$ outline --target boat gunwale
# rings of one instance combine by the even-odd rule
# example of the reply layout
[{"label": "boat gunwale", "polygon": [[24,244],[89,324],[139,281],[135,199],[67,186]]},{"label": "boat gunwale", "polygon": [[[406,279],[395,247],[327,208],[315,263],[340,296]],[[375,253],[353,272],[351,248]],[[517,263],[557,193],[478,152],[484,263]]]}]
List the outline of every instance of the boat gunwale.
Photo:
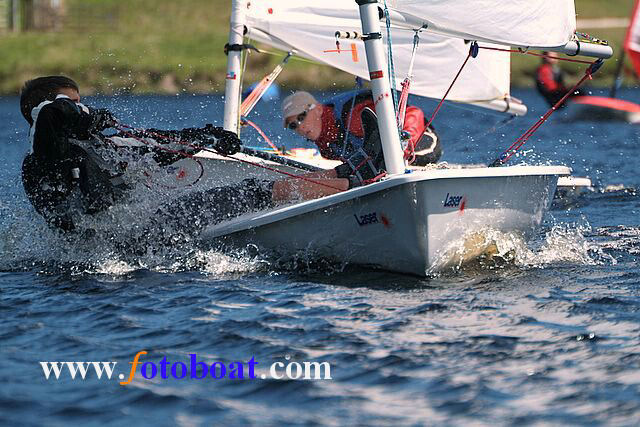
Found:
[{"label": "boat gunwale", "polygon": [[417,182],[464,178],[490,178],[536,176],[563,176],[570,175],[571,169],[565,166],[507,166],[509,167],[456,169],[436,169],[414,170],[404,174],[392,176],[375,183],[320,198],[278,207],[264,211],[252,212],[207,227],[201,234],[201,238],[215,238],[268,225],[275,222],[289,219],[318,210],[400,186]]}]

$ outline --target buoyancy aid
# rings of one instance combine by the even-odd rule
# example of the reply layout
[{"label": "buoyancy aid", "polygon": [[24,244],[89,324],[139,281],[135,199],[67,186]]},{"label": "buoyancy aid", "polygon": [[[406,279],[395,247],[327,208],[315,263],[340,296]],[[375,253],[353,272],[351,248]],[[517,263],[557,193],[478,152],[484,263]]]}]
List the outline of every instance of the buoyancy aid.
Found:
[{"label": "buoyancy aid", "polygon": [[[358,136],[347,130],[354,118],[351,114],[352,107],[371,98],[371,90],[357,90],[344,93],[331,98],[322,104],[332,108],[335,122],[339,129],[338,138],[334,141],[328,143],[328,145],[335,154],[343,158],[348,158],[353,152],[362,147],[364,140],[364,135]],[[361,119],[357,118],[358,122]]]}]

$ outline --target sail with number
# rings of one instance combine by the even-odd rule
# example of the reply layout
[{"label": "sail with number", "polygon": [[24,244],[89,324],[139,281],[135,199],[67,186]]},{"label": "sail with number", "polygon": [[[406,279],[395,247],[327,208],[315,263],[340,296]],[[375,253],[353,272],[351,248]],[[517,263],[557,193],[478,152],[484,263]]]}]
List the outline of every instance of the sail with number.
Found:
[{"label": "sail with number", "polygon": [[636,75],[640,76],[640,0],[637,0],[635,4],[632,15],[631,20],[624,43],[624,48],[631,60]]},{"label": "sail with number", "polygon": [[[339,50],[336,46],[335,31],[362,33],[357,4],[353,1],[327,0],[320,3],[297,0],[272,0],[267,4],[252,1],[247,8],[247,37],[286,50],[295,50],[298,55],[329,65],[369,81],[364,45],[361,40],[340,40]],[[465,103],[515,114],[525,114],[527,107],[510,97],[510,55],[503,52],[482,50],[478,56],[468,62],[447,98],[449,101]],[[463,40],[421,31],[414,66],[411,94],[438,99],[442,98],[468,54],[470,44]],[[396,88],[400,86],[409,71],[415,32],[411,30],[392,26],[389,34],[383,30],[383,40],[385,47],[391,39]],[[480,44],[485,46],[504,47],[484,43]]]}]

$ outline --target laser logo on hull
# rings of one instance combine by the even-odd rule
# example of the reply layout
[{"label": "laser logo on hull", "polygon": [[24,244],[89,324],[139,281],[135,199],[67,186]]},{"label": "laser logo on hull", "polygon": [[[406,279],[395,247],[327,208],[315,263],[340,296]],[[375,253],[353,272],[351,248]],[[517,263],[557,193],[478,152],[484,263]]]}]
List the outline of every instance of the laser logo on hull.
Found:
[{"label": "laser logo on hull", "polygon": [[443,206],[449,208],[459,208],[463,210],[465,205],[466,199],[464,195],[452,195],[448,192],[443,202]]},{"label": "laser logo on hull", "polygon": [[387,228],[391,228],[392,224],[388,217],[382,213],[372,212],[362,215],[358,215],[354,214],[357,223],[361,227],[373,224],[377,224],[381,223]]}]

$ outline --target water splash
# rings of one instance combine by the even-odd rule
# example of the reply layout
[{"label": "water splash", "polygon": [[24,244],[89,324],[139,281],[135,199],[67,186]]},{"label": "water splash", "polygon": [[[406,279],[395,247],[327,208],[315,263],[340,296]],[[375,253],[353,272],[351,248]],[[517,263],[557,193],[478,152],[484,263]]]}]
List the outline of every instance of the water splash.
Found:
[{"label": "water splash", "polygon": [[556,224],[543,234],[529,242],[520,233],[514,232],[505,233],[494,229],[487,229],[480,232],[474,232],[455,242],[446,250],[440,254],[429,271],[433,276],[445,271],[457,271],[468,268],[496,269],[511,266],[522,268],[543,268],[547,266],[560,264],[577,265],[589,265],[616,264],[618,260],[606,253],[605,248],[587,236],[593,232],[589,225],[564,224]]}]

